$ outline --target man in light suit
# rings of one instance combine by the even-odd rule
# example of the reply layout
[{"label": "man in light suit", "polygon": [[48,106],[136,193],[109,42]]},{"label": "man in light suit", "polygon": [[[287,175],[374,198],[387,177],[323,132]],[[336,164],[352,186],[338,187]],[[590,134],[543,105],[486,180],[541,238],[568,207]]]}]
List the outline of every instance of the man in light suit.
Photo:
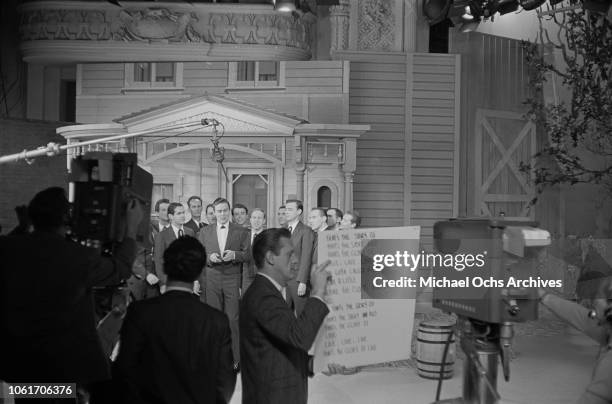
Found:
[{"label": "man in light suit", "polygon": [[325,270],[329,261],[318,267],[312,272],[312,295],[308,298],[300,315],[297,318],[285,300],[287,284],[295,278],[298,272],[295,251],[291,241],[291,235],[288,229],[275,228],[265,230],[255,238],[253,248],[254,260],[258,270],[257,276],[241,301],[240,329],[241,333],[240,345],[242,361],[242,403],[279,404],[290,403],[303,404],[307,402],[308,392],[308,359],[307,352],[313,343],[325,317],[330,312],[324,300],[329,273]]},{"label": "man in light suit", "polygon": [[296,278],[288,283],[288,289],[291,300],[297,315],[301,313],[308,296],[310,286],[309,284],[313,253],[315,238],[315,233],[307,226],[299,221],[303,211],[303,206],[301,201],[297,200],[287,200],[285,204],[286,208],[287,227],[291,234],[291,240],[295,250],[294,252],[298,260],[298,273]]},{"label": "man in light suit", "polygon": [[196,234],[204,227],[208,225],[201,220],[202,209],[203,207],[201,198],[197,196],[192,196],[188,199],[187,204],[191,215],[191,219],[185,223],[185,226],[191,229]]},{"label": "man in light suit", "polygon": [[245,295],[244,294],[254,279],[256,274],[256,268],[253,260],[252,249],[253,240],[263,230],[266,219],[265,213],[261,208],[256,208],[251,212],[250,221],[250,234],[248,247],[249,255],[248,261],[243,264],[241,295]]},{"label": "man in light suit", "polygon": [[163,259],[163,255],[167,247],[176,239],[183,236],[188,236],[195,237],[195,233],[190,229],[184,226],[185,218],[185,211],[183,205],[177,202],[173,202],[168,207],[168,216],[171,225],[159,233],[155,240],[154,257],[155,255],[155,275],[158,279],[161,293],[165,291],[167,277],[163,269],[164,262]]},{"label": "man in light suit", "polygon": [[115,378],[120,389],[122,402],[127,404],[160,403],[228,403],[235,388],[236,375],[233,369],[233,359],[231,349],[231,334],[227,317],[221,312],[201,302],[193,293],[193,285],[205,265],[206,252],[198,240],[188,237],[182,237],[172,242],[164,254],[164,268],[168,279],[166,293],[156,298],[134,303],[129,306],[121,332],[121,342],[119,354],[115,363]]},{"label": "man in light suit", "polygon": [[205,227],[199,234],[198,238],[207,251],[205,290],[207,304],[226,313],[229,319],[232,332],[232,343],[235,365],[238,371],[239,357],[239,332],[238,321],[242,263],[248,259],[248,231],[242,226],[230,223],[230,204],[225,198],[218,198],[213,202],[217,224]]}]

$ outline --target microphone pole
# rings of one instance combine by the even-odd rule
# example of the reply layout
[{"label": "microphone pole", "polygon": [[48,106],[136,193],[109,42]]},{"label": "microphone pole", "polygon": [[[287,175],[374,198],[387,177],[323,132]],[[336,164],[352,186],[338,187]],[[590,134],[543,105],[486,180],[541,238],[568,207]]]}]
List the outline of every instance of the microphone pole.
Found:
[{"label": "microphone pole", "polygon": [[59,154],[64,150],[90,145],[145,135],[172,130],[176,130],[199,126],[208,127],[219,123],[214,119],[202,119],[202,120],[185,124],[169,126],[167,127],[151,129],[143,131],[119,135],[116,135],[98,139],[70,144],[62,145],[52,142],[33,150],[24,150],[21,152],[4,156],[0,156],[0,164],[14,162],[24,160],[30,164],[33,158],[41,156],[47,156],[51,157]]}]

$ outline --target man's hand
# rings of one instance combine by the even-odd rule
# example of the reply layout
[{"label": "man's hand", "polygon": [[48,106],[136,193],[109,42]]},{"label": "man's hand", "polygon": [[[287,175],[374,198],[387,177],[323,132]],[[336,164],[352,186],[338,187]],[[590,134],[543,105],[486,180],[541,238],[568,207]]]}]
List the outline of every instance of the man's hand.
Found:
[{"label": "man's hand", "polygon": [[201,294],[200,285],[199,281],[197,279],[195,282],[194,280],[193,291],[193,292],[199,296]]},{"label": "man's hand", "polygon": [[361,370],[360,367],[348,368],[343,365],[341,365],[334,363],[330,363],[332,364],[328,364],[328,369],[321,372],[325,375],[329,376],[337,374],[348,375],[354,374],[359,372]]},{"label": "man's hand", "polygon": [[298,296],[304,296],[306,292],[307,286],[305,283],[299,282],[297,292]]},{"label": "man's hand", "polygon": [[319,265],[312,271],[311,276],[312,293],[311,296],[317,296],[324,299],[327,292],[326,290],[326,286],[329,278],[331,278],[331,275],[326,269],[331,262],[331,260],[327,260]]},{"label": "man's hand", "polygon": [[131,199],[128,203],[126,214],[126,236],[133,239],[136,239],[136,234],[139,226],[144,216],[144,211],[140,202],[135,199]]},{"label": "man's hand", "polygon": [[166,285],[161,285],[160,288],[160,293],[163,294],[166,292]]},{"label": "man's hand", "polygon": [[230,250],[225,250],[223,253],[223,261],[227,262],[232,261],[235,259],[235,252]]},{"label": "man's hand", "polygon": [[159,282],[159,278],[155,275],[151,273],[148,273],[145,278],[148,284],[152,286],[158,283]]},{"label": "man's hand", "polygon": [[210,256],[210,261],[214,263],[221,263],[222,261],[220,255],[217,253],[212,253]]}]

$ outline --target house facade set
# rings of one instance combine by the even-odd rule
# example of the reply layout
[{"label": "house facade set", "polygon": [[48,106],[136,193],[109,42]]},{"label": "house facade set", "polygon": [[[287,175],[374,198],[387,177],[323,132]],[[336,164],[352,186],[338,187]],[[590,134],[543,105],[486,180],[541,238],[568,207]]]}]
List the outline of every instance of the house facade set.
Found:
[{"label": "house facade set", "polygon": [[[520,161],[528,161],[537,147],[535,127],[524,119],[524,102],[529,90],[522,50],[517,40],[481,33],[451,34],[449,54],[427,53],[429,29],[416,0],[340,0],[337,5],[322,6],[310,1],[312,12],[281,13],[271,4],[160,2],[121,2],[121,7],[102,1],[62,1],[30,1],[20,4],[20,49],[27,68],[27,118],[63,120],[73,109],[76,124],[61,126],[56,131],[70,143],[120,134],[144,133],[134,138],[73,150],[68,157],[96,149],[138,152],[140,164],[154,175],[154,196],[184,202],[192,195],[201,195],[206,203],[219,195],[251,207],[262,207],[271,219],[284,200],[295,197],[304,201],[306,210],[320,205],[359,210],[366,227],[420,225],[424,246],[430,245],[434,222],[457,216],[536,216],[537,210],[528,206],[534,191],[526,174],[519,171]],[[207,125],[179,127],[204,120]],[[212,138],[218,138],[220,150],[213,147]]]}]

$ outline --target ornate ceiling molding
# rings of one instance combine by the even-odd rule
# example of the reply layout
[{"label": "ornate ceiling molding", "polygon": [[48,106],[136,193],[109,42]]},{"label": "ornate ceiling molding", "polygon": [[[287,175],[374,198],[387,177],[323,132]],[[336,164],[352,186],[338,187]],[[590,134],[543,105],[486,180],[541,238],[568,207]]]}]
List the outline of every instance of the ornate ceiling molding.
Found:
[{"label": "ornate ceiling molding", "polygon": [[123,3],[124,7],[118,7],[103,1],[90,2],[68,1],[41,1],[24,3],[20,8],[21,18],[20,28],[21,42],[25,62],[90,62],[153,61],[177,60],[186,61],[231,60],[310,60],[315,18],[311,13],[300,16],[275,12],[272,5],[206,3],[165,3],[135,2]]}]

